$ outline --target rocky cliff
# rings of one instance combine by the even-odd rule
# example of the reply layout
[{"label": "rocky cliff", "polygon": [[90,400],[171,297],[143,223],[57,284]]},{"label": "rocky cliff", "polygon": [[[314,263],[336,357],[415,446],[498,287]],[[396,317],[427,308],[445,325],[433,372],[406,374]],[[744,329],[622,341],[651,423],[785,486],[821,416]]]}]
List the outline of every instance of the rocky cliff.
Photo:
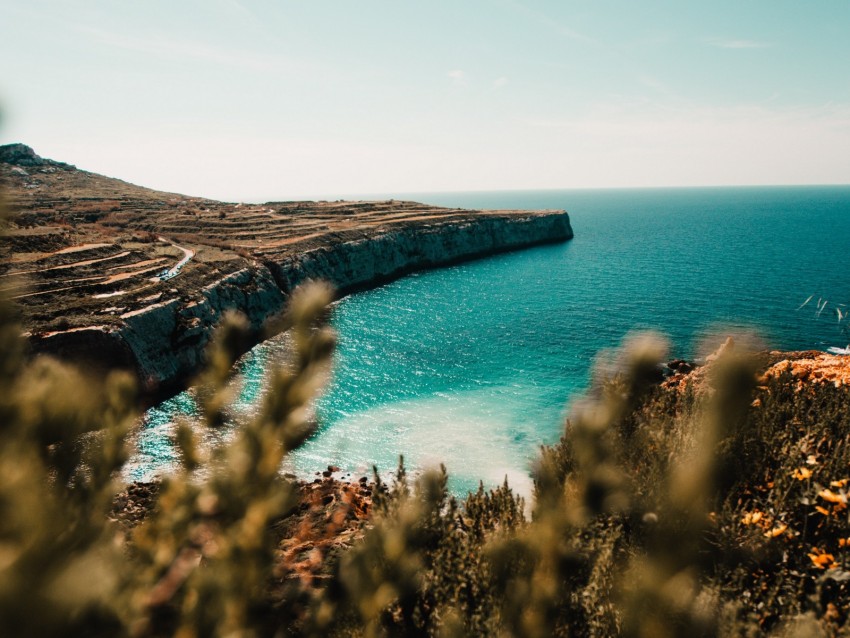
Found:
[{"label": "rocky cliff", "polygon": [[342,295],[356,290],[375,286],[416,270],[448,265],[460,261],[539,244],[562,241],[572,238],[573,234],[567,213],[504,218],[494,217],[429,227],[407,227],[373,236],[307,251],[278,262],[268,262],[267,266],[285,294],[307,279],[323,279],[333,284]]},{"label": "rocky cliff", "polygon": [[405,226],[370,237],[343,241],[289,255],[280,260],[268,259],[256,262],[203,287],[195,299],[187,301],[178,295],[122,314],[118,323],[52,332],[33,337],[33,345],[38,351],[57,353],[69,358],[86,360],[104,368],[119,366],[134,369],[149,395],[162,397],[182,387],[201,366],[204,349],[225,311],[236,310],[246,315],[259,341],[265,321],[281,312],[291,291],[306,280],[321,279],[331,282],[341,294],[375,286],[416,270],[447,265],[461,261],[534,245],[567,240],[573,236],[567,212],[504,217],[491,216],[456,224],[450,223],[424,227]]},{"label": "rocky cliff", "polygon": [[307,279],[327,279],[342,294],[386,282],[405,273],[541,243],[567,240],[573,236],[567,214],[561,211],[465,210],[404,201],[269,202],[262,204],[236,204],[152,190],[41,157],[23,143],[0,146],[0,183],[13,214],[0,238],[0,294],[16,301],[34,352],[46,352],[106,370],[122,367],[134,370],[150,394],[164,395],[180,387],[197,371],[214,328],[228,310],[244,312],[259,340],[266,320],[282,311],[293,288]]}]

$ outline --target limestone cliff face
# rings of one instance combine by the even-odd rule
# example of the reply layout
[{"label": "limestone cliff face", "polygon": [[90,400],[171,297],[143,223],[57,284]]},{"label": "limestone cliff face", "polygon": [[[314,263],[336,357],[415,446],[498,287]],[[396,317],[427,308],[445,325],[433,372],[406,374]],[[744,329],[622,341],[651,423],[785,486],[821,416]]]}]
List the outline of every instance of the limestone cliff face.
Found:
[{"label": "limestone cliff face", "polygon": [[124,325],[116,332],[133,354],[136,372],[146,388],[162,393],[179,387],[201,366],[203,353],[215,327],[226,312],[232,310],[242,312],[249,320],[252,329],[258,335],[266,318],[281,311],[285,297],[265,266],[240,270],[203,289],[199,299],[186,303],[178,299],[169,300],[123,315]]},{"label": "limestone cliff face", "polygon": [[179,298],[168,299],[122,315],[118,327],[96,326],[49,334],[30,341],[35,353],[47,353],[83,364],[87,368],[105,371],[116,368],[131,369],[138,377],[144,394],[150,398],[162,398],[182,388],[200,368],[204,351],[215,328],[227,311],[238,311],[247,316],[255,335],[260,336],[264,320],[284,309],[285,297],[267,268],[260,266],[237,271],[202,289],[198,299],[187,302]]},{"label": "limestone cliff face", "polygon": [[573,236],[567,213],[508,219],[495,217],[463,223],[420,228],[403,228],[365,239],[341,243],[335,246],[309,251],[280,263],[271,263],[269,266],[282,290],[288,292],[307,279],[323,279],[333,284],[341,294],[383,283],[410,272],[543,243],[568,240]]},{"label": "limestone cliff face", "polygon": [[107,367],[120,366],[133,368],[149,395],[162,396],[181,388],[202,365],[203,353],[216,325],[227,311],[234,310],[245,314],[259,339],[264,322],[282,311],[292,288],[309,279],[323,279],[333,284],[341,294],[381,284],[410,272],[538,244],[563,241],[573,237],[567,213],[536,214],[526,216],[486,217],[462,223],[412,227],[408,226],[362,239],[341,242],[301,253],[278,261],[270,260],[236,272],[203,289],[197,299],[189,302],[176,297],[121,315],[122,323],[117,327],[100,329],[96,328],[60,333],[42,338],[36,349],[89,360]]}]

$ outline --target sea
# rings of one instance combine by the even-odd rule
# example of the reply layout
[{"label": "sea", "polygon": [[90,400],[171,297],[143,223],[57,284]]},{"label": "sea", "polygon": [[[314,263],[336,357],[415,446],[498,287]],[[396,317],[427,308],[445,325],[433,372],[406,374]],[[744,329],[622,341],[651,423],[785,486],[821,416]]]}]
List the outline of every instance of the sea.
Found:
[{"label": "sea", "polygon": [[[320,427],[310,440],[287,459],[285,469],[307,480],[330,465],[353,477],[371,473],[373,465],[385,476],[393,472],[402,454],[407,468],[414,472],[444,464],[455,494],[507,482],[523,495],[531,492],[530,474],[541,446],[559,440],[572,404],[587,387],[595,358],[638,331],[655,331],[669,340],[670,357],[697,358],[717,347],[730,334],[763,348],[792,350],[840,348],[850,343],[845,316],[850,301],[850,186],[807,186],[803,187],[739,187],[394,194],[390,196],[452,207],[504,209],[563,209],[569,212],[575,237],[568,242],[527,249],[410,275],[377,289],[348,296],[336,305],[333,320],[339,339],[332,379],[316,406]],[[174,424],[180,419],[197,419],[197,409],[191,389],[145,412],[135,437],[136,451],[125,471],[128,480],[147,480],[173,470],[178,460],[173,444]],[[228,427],[205,435],[209,445],[223,444],[256,409],[267,371],[286,354],[285,344],[278,337],[257,346],[240,361],[241,387]]]}]

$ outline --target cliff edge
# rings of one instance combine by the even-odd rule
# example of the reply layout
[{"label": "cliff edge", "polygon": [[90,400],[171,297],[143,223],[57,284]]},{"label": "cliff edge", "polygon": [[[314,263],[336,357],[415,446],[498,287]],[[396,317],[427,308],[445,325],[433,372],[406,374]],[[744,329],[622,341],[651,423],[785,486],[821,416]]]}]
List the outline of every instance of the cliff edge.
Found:
[{"label": "cliff edge", "polygon": [[462,210],[404,201],[271,202],[259,205],[230,203],[152,190],[40,157],[24,144],[0,146],[0,180],[13,217],[11,227],[0,239],[0,291],[17,302],[33,351],[49,353],[105,369],[124,367],[134,371],[149,394],[164,395],[182,386],[198,369],[213,329],[224,313],[232,309],[246,314],[258,340],[267,320],[281,312],[293,287],[308,279],[326,279],[343,294],[383,283],[407,273],[543,243],[566,241],[574,236],[566,211]]}]

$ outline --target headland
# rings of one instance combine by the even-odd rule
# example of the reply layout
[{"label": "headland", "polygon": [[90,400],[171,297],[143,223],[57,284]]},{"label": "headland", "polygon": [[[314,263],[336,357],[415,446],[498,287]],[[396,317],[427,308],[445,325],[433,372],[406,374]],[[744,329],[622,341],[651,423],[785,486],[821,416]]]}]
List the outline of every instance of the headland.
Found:
[{"label": "headland", "polygon": [[227,310],[243,312],[258,342],[268,321],[281,313],[293,288],[308,279],[325,279],[342,295],[379,285],[409,273],[530,246],[568,240],[573,236],[567,212],[556,210],[468,210],[438,207],[409,201],[285,201],[256,204],[230,203],[152,190],[41,157],[23,143],[0,146],[0,179],[12,221],[0,240],[0,292],[16,301],[32,351],[82,362],[95,369],[127,368],[135,373],[148,397],[164,396],[184,386],[203,364],[203,352],[217,323]]}]

